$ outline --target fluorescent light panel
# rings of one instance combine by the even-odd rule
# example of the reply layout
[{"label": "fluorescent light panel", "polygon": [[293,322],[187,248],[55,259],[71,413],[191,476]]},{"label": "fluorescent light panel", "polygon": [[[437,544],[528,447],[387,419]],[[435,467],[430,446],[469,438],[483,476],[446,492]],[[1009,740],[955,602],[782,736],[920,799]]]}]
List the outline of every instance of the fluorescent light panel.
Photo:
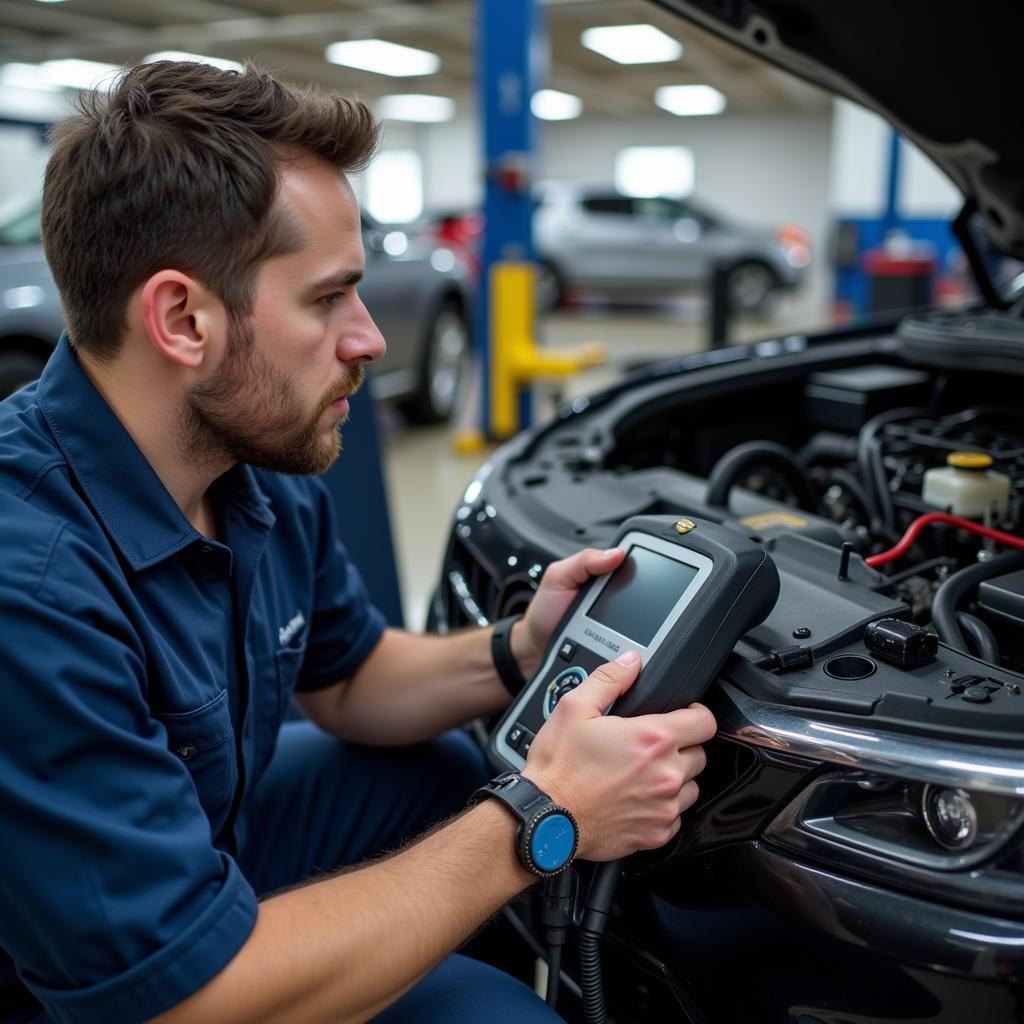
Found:
[{"label": "fluorescent light panel", "polygon": [[122,68],[118,65],[70,58],[46,61],[40,64],[15,63],[4,65],[0,74],[4,84],[39,91],[54,91],[63,88],[109,90],[115,76]]},{"label": "fluorescent light panel", "polygon": [[660,107],[678,116],[702,116],[720,114],[726,107],[726,97],[718,90],[709,85],[687,85],[665,86],[656,90],[655,103]]},{"label": "fluorescent light panel", "polygon": [[583,46],[621,64],[633,64],[666,62],[678,59],[684,53],[682,44],[654,26],[647,24],[592,27],[582,31],[581,40]]},{"label": "fluorescent light panel", "polygon": [[182,51],[169,50],[152,53],[144,57],[144,63],[151,63],[159,61],[178,61],[202,63],[224,70],[243,71],[243,65],[235,61]]},{"label": "fluorescent light panel", "polygon": [[436,123],[451,120],[455,112],[455,102],[448,97],[416,93],[412,94],[394,94],[381,97],[374,106],[378,117],[386,120],[405,121],[423,123]]},{"label": "fluorescent light panel", "polygon": [[543,89],[535,92],[531,99],[531,110],[534,116],[541,119],[554,121],[573,119],[579,117],[582,111],[583,105],[580,97],[560,91],[551,89]]},{"label": "fluorescent light panel", "polygon": [[395,77],[426,75],[436,72],[441,66],[440,57],[434,53],[377,39],[366,39],[334,42],[325,49],[326,59],[332,63]]}]

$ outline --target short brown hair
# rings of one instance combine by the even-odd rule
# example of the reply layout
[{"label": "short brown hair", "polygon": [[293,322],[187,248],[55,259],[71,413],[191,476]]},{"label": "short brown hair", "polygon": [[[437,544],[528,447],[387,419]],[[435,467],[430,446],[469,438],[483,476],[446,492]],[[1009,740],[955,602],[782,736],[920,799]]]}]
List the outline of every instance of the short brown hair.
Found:
[{"label": "short brown hair", "polygon": [[61,294],[71,343],[101,360],[111,359],[118,351],[126,323],[126,304],[132,292],[157,270],[172,268],[191,274],[213,291],[235,317],[251,314],[259,263],[295,246],[294,233],[273,208],[277,187],[277,169],[285,153],[305,150],[345,172],[363,169],[376,151],[380,127],[365,104],[283,84],[267,72],[249,64],[241,72],[220,70],[204,63],[160,61],[123,71],[107,96],[86,95],[75,114],[52,131],[53,151],[45,173],[41,226],[46,256]]}]

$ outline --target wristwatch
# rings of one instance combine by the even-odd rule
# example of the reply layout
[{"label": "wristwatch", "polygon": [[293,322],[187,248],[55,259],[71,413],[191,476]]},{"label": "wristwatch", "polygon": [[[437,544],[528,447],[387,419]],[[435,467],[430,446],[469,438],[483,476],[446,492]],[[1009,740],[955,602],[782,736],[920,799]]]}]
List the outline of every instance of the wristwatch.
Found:
[{"label": "wristwatch", "polygon": [[515,839],[517,857],[525,869],[540,877],[549,877],[558,874],[572,862],[578,846],[578,826],[571,812],[555,803],[530,780],[515,772],[508,772],[497,777],[474,792],[470,800],[470,807],[488,797],[502,801],[515,815],[519,822]]}]

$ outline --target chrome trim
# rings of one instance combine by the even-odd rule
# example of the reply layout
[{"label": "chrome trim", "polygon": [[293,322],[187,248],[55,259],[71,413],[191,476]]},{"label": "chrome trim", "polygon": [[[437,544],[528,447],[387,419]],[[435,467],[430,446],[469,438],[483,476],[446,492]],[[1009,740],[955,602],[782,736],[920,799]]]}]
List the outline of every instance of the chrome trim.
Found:
[{"label": "chrome trim", "polygon": [[448,573],[448,583],[463,614],[481,627],[489,626],[490,621],[477,604],[462,573],[454,570]]},{"label": "chrome trim", "polygon": [[735,686],[722,679],[720,689],[725,698],[715,706],[719,735],[756,747],[836,765],[913,780],[1013,796],[1024,796],[1024,753],[955,742],[949,737],[940,735],[928,740],[908,734],[887,733],[877,730],[868,718],[862,728],[814,720],[812,711],[804,714],[753,699]]}]

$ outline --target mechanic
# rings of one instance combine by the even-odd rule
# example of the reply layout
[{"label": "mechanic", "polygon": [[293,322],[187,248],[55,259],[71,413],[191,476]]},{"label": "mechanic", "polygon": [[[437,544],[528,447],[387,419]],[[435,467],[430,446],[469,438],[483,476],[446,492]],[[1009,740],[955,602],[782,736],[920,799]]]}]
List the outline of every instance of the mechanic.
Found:
[{"label": "mechanic", "polygon": [[[39,381],[0,404],[1,603],[5,706],[0,732],[0,1014],[7,1021],[137,1022],[535,1021],[557,1018],[524,984],[452,950],[533,880],[514,852],[515,818],[498,800],[464,805],[485,777],[479,752],[454,727],[501,711],[511,699],[492,660],[491,627],[440,638],[387,629],[337,540],[322,472],[337,458],[348,398],[386,346],[356,292],[364,268],[359,211],[346,174],[364,166],[377,146],[378,126],[362,104],[287,87],[256,67],[229,73],[199,63],[162,62],[127,70],[105,98],[93,97],[54,133],[42,200],[44,243],[69,325]],[[580,857],[600,862],[666,843],[691,802],[715,721],[704,707],[633,720],[601,715],[639,672],[635,655],[595,672],[557,710],[536,739],[523,774],[577,818]],[[550,566],[526,615],[513,626],[498,659],[529,675],[580,585],[620,564],[622,551],[586,550]],[[280,727],[292,691],[307,720]]]}]

